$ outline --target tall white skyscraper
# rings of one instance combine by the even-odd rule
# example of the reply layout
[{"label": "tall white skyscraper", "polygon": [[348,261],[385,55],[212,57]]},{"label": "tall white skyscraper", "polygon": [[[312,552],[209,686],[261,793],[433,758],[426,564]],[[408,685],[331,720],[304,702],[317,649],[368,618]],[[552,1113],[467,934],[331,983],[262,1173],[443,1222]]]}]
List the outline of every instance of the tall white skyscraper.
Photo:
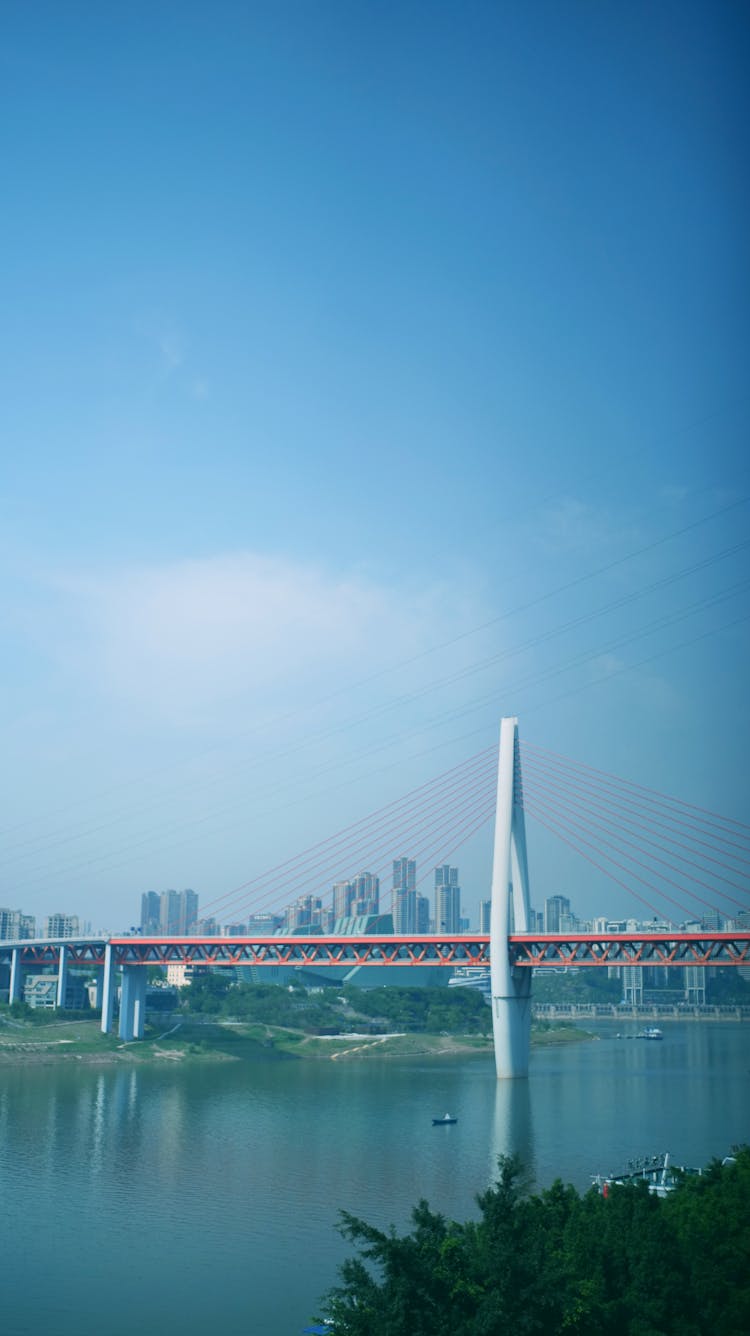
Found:
[{"label": "tall white skyscraper", "polygon": [[349,917],[352,911],[351,908],[353,897],[353,890],[352,883],[346,879],[333,884],[333,911],[335,919]]},{"label": "tall white skyscraper", "polygon": [[461,930],[460,888],[458,880],[458,868],[446,864],[435,868],[434,878],[435,892],[435,932],[440,933],[458,934]]},{"label": "tall white skyscraper", "polygon": [[404,856],[393,860],[393,903],[394,933],[399,934],[408,934],[417,932],[416,861]]}]

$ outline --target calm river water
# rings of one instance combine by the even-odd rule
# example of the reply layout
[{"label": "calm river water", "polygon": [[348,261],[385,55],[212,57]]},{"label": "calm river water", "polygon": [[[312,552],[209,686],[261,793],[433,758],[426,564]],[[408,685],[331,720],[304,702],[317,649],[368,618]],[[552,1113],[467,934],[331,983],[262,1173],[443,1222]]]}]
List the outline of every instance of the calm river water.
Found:
[{"label": "calm river water", "polygon": [[[598,1026],[598,1041],[534,1051],[529,1081],[497,1083],[491,1059],[319,1062],[278,1061],[139,1068],[70,1066],[0,1069],[0,1325],[4,1336],[81,1336],[148,1336],[179,1331],[180,1336],[295,1336],[314,1313],[346,1250],[334,1227],[341,1207],[378,1224],[404,1226],[418,1198],[458,1220],[474,1213],[474,1195],[491,1182],[499,1153],[518,1150],[541,1188],[558,1176],[584,1190],[594,1172],[616,1169],[634,1155],[670,1150],[678,1161],[699,1164],[750,1138],[750,1027],[739,1024],[665,1022],[663,1043],[615,1037],[615,1026]],[[430,1118],[447,1110],[458,1116],[458,1125],[433,1129]]]}]

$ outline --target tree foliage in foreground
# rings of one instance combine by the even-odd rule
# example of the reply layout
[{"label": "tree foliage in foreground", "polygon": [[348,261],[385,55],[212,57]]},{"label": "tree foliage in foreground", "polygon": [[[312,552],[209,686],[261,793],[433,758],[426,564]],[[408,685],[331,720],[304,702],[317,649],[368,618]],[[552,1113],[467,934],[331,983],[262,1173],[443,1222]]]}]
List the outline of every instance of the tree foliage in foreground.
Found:
[{"label": "tree foliage in foreground", "polygon": [[326,1299],[336,1336],[553,1336],[715,1336],[746,1336],[750,1329],[750,1150],[743,1148],[732,1165],[711,1164],[701,1177],[691,1177],[664,1199],[649,1193],[646,1184],[612,1189],[606,1199],[593,1190],[583,1195],[558,1181],[539,1195],[525,1196],[519,1186],[519,1164],[514,1158],[501,1158],[497,1184],[478,1197],[480,1219],[460,1225],[432,1212],[424,1200],[412,1211],[412,1231],[402,1236],[375,1228],[343,1212],[341,1231],[355,1246],[355,1255],[342,1263],[341,1282]]}]

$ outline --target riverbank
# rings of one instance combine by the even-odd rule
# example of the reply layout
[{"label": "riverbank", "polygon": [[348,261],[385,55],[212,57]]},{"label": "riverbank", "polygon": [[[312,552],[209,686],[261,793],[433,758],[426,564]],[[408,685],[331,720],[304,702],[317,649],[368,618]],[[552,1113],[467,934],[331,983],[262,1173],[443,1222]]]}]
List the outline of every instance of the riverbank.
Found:
[{"label": "riverbank", "polygon": [[[145,1039],[124,1044],[116,1035],[102,1035],[98,1020],[53,1020],[43,1023],[0,1019],[0,1065],[46,1065],[62,1063],[101,1064],[180,1063],[198,1061],[228,1062],[277,1059],[281,1060],[342,1061],[431,1056],[489,1056],[493,1049],[491,1036],[450,1034],[400,1033],[373,1035],[356,1033],[320,1036],[268,1024],[227,1021],[198,1021],[194,1018],[165,1021],[162,1028],[149,1026]],[[546,1022],[532,1028],[532,1045],[561,1045],[589,1040],[595,1037],[567,1021],[556,1025]]]}]

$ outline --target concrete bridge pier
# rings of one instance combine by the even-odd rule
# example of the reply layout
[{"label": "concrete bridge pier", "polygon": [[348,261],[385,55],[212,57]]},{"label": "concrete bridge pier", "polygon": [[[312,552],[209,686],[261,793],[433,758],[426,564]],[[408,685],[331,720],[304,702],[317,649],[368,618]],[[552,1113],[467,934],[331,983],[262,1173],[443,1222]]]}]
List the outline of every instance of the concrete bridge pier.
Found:
[{"label": "concrete bridge pier", "polygon": [[23,1000],[23,976],[22,949],[17,947],[12,949],[9,990],[9,1004]]},{"label": "concrete bridge pier", "polygon": [[56,1009],[65,1009],[67,989],[68,967],[68,948],[61,944],[59,951],[58,976],[57,980],[56,1003]]},{"label": "concrete bridge pier", "polygon": [[114,997],[115,965],[113,947],[108,941],[105,948],[104,965],[97,977],[97,1002],[101,1007],[101,1033],[109,1033],[112,1027],[114,1011]]},{"label": "concrete bridge pier", "polygon": [[143,1038],[145,1025],[145,1015],[147,972],[144,966],[125,965],[122,971],[122,983],[120,1004],[119,1037],[125,1042]]},{"label": "concrete bridge pier", "polygon": [[528,1076],[531,1021],[531,970],[527,967],[513,967],[509,952],[509,933],[529,931],[529,904],[528,875],[517,719],[512,717],[501,720],[490,924],[491,993],[496,1071],[498,1079]]}]

